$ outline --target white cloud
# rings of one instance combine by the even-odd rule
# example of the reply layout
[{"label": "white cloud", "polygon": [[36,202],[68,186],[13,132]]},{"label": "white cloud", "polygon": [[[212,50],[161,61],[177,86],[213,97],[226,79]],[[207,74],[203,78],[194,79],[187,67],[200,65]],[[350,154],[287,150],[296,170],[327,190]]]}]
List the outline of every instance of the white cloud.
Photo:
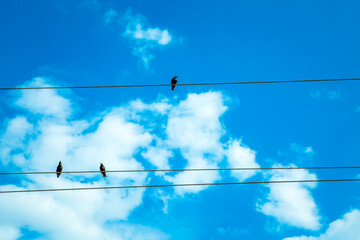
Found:
[{"label": "white cloud", "polygon": [[4,226],[0,226],[0,235],[2,240],[15,240],[21,237],[21,233],[20,233],[19,229],[15,228],[11,226],[10,226],[2,225]]},{"label": "white cloud", "polygon": [[[259,164],[256,163],[255,158],[255,151],[254,151],[247,147],[242,145],[240,140],[233,140],[229,142],[229,146],[227,150],[226,149],[226,154],[230,168],[260,168]],[[256,171],[232,171],[231,174],[232,176],[236,177],[239,181],[243,181],[248,178],[256,174]]]},{"label": "white cloud", "polygon": [[[131,122],[127,117],[115,108],[99,117],[95,116],[96,121],[60,119],[64,116],[63,111],[71,112],[71,102],[51,90],[50,94],[39,92],[40,96],[36,96],[27,103],[25,103],[33,94],[24,91],[18,98],[17,102],[22,104],[29,112],[38,114],[39,117],[35,123],[29,123],[25,117],[18,116],[8,122],[7,130],[2,135],[0,141],[1,154],[12,158],[20,155],[23,161],[11,161],[15,166],[25,171],[48,171],[56,168],[58,161],[63,161],[64,171],[69,170],[99,169],[99,163],[103,162],[108,169],[143,169],[142,165],[134,157],[140,149],[149,146],[153,138],[141,125]],[[19,198],[15,195],[8,195],[0,200],[0,226],[11,225],[17,233],[26,225],[32,230],[46,235],[48,239],[105,239],[126,239],[111,231],[103,230],[109,220],[126,220],[131,211],[141,205],[145,189],[130,189],[128,190],[111,191],[65,192],[58,194],[30,194]],[[45,188],[97,187],[107,185],[144,185],[147,180],[147,174],[117,174],[111,175],[106,179],[91,175],[83,176],[63,175],[58,180],[55,176],[43,175],[34,175],[24,179],[19,184],[19,188],[30,188],[34,189]],[[61,105],[55,110],[50,107],[51,99]],[[39,84],[39,79],[35,78],[34,82]],[[14,153],[8,149],[14,149],[18,150]],[[47,100],[47,104],[42,101]]]},{"label": "white cloud", "polygon": [[120,232],[124,239],[135,240],[163,240],[170,239],[170,236],[161,232],[157,230],[152,229],[152,228],[140,225],[134,224],[120,224],[116,226],[118,231]]},{"label": "white cloud", "polygon": [[311,236],[309,237],[305,236],[285,238],[284,240],[341,240],[360,240],[360,211],[356,209],[345,214],[342,218],[330,223],[328,228],[324,233],[317,237]]},{"label": "white cloud", "polygon": [[[177,105],[171,106],[165,101],[151,105],[142,103],[140,100],[130,102],[131,107],[140,111],[152,109],[154,112],[168,112],[168,117],[165,132],[164,140],[156,138],[156,145],[147,149],[149,150],[142,155],[158,168],[169,168],[170,164],[169,159],[175,155],[169,149],[179,150],[185,161],[184,168],[217,168],[222,160],[226,158],[230,166],[235,167],[260,167],[255,161],[255,152],[242,144],[237,140],[233,140],[228,143],[221,142],[221,138],[226,132],[220,120],[227,108],[224,104],[225,98],[220,92],[208,92],[199,94],[189,94],[188,97]],[[221,178],[218,172],[213,171],[211,172],[181,172],[176,174],[158,173],[156,174],[163,176],[165,180],[175,184],[186,183],[213,183]],[[186,193],[196,193],[207,188],[206,186],[197,187],[181,187],[175,188],[176,195],[182,196]],[[242,181],[254,175],[255,171],[249,171],[245,172],[233,172],[232,175]],[[165,205],[167,204],[168,196],[162,195],[162,199],[166,198]],[[164,107],[154,107],[165,103]],[[159,109],[166,109],[163,111],[159,111]]]},{"label": "white cloud", "polygon": [[158,191],[157,189],[157,197],[158,197],[162,200],[164,205],[162,211],[166,214],[168,214],[168,203],[171,198],[172,197],[163,191],[164,190],[159,189]]},{"label": "white cloud", "polygon": [[0,140],[0,147],[1,145],[0,152],[1,160],[5,165],[12,160],[16,162],[22,159],[17,156],[11,160],[10,157],[14,151],[18,151],[20,150],[24,151],[25,149],[24,141],[25,141],[27,135],[31,134],[33,130],[33,125],[28,122],[26,118],[22,116],[18,116],[10,120],[7,124],[7,128],[5,132]]},{"label": "white cloud", "polygon": [[[106,111],[89,119],[76,119],[71,115],[73,103],[53,90],[46,93],[39,91],[39,95],[30,100],[32,92],[23,91],[16,101],[21,106],[28,110],[29,114],[37,114],[29,118],[18,116],[8,121],[6,129],[0,137],[0,153],[8,158],[17,159],[11,165],[23,171],[50,171],[55,169],[59,160],[63,163],[64,171],[75,170],[99,169],[99,163],[103,162],[108,170],[121,169],[144,169],[143,165],[138,159],[142,157],[157,168],[170,168],[172,159],[179,151],[181,156],[176,156],[176,161],[180,161],[188,168],[215,168],[227,157],[230,165],[237,164],[244,166],[258,166],[255,161],[255,152],[241,144],[239,140],[232,140],[230,145],[220,141],[226,132],[220,118],[228,108],[224,105],[225,97],[219,92],[210,92],[198,94],[189,94],[185,100],[173,104],[167,99],[162,99],[149,103],[145,103],[138,99]],[[156,229],[145,227],[143,234],[128,229],[137,229],[129,223],[125,230],[114,222],[121,220],[126,221],[132,211],[141,205],[145,193],[144,189],[49,193],[24,195],[21,199],[12,194],[0,199],[0,212],[5,214],[0,214],[0,227],[9,226],[13,228],[14,236],[21,233],[20,229],[26,226],[32,231],[41,233],[48,239],[81,239],[83,235],[87,239],[165,239],[169,237]],[[62,174],[60,178],[50,175],[29,175],[15,186],[2,186],[2,189],[23,189],[89,187],[129,185],[146,185],[150,180],[147,173],[138,173],[116,174],[108,173],[108,178],[104,179],[99,175],[80,175]],[[174,183],[191,183],[214,182],[220,179],[219,172],[207,173],[184,172],[175,174],[161,174],[155,175],[159,180]],[[207,187],[195,188],[175,188],[176,197],[187,193],[197,193]],[[167,211],[167,203],[172,197],[163,191],[158,197],[164,201],[164,211]],[[45,79],[36,78],[27,85],[32,86],[38,84],[48,86]],[[242,180],[254,174],[234,176]],[[52,102],[58,103],[57,107],[50,106]],[[124,230],[119,232],[116,226]]]},{"label": "white cloud", "polygon": [[171,41],[171,37],[167,29],[162,30],[159,28],[151,28],[149,27],[147,28],[143,26],[146,24],[146,18],[140,15],[133,15],[131,11],[127,11],[124,18],[127,20],[127,24],[125,34],[132,38],[140,40],[149,41],[158,44],[162,45],[166,45]]},{"label": "white cloud", "polygon": [[[257,206],[257,210],[265,214],[266,215],[274,217],[279,223],[301,228],[315,230],[320,229],[320,218],[316,204],[311,194],[310,189],[315,188],[316,184],[314,183],[286,183],[282,184],[268,184],[269,192],[265,199],[259,200]],[[269,173],[270,177],[270,181],[283,180],[301,180],[316,179],[316,175],[310,173],[306,170],[299,169],[301,170],[274,170]],[[274,165],[274,167],[281,167],[281,165]]]},{"label": "white cloud", "polygon": [[[81,134],[82,126],[79,129],[76,124],[69,122],[66,124],[58,124],[50,120],[44,119],[38,126],[39,135],[31,141],[27,149],[30,153],[28,160],[20,167],[34,171],[43,171],[56,168],[57,162],[61,160],[63,163],[64,170],[98,169],[100,161],[109,169],[143,169],[142,165],[133,158],[139,148],[147,146],[151,141],[152,137],[140,125],[129,122],[121,116],[110,112],[104,116],[97,126],[96,130],[87,134]],[[145,190],[136,189],[123,191],[107,191],[95,193],[82,193],[81,195],[73,194],[69,196],[65,194],[60,195],[62,202],[77,209],[78,214],[89,214],[88,208],[92,209],[92,217],[103,211],[103,215],[99,214],[97,218],[102,220],[103,222],[115,219],[126,219],[132,210],[139,206],[142,202],[142,197]],[[63,185],[63,187],[73,187],[76,182],[76,187],[86,187],[87,183],[80,184],[77,177],[70,176],[64,176],[60,179],[56,179],[52,176],[34,176],[30,179],[36,183],[35,188],[55,188]],[[105,181],[99,178],[91,180],[92,186],[115,185],[142,185],[146,183],[146,174],[129,174],[123,175],[117,174],[111,176]],[[85,204],[81,201],[86,196],[93,200]],[[62,199],[63,195],[67,198]]]},{"label": "white cloud", "polygon": [[[147,151],[143,153],[142,152],[142,156],[159,169],[169,169],[170,167],[169,162],[169,158],[173,156],[173,154],[170,150],[163,146],[162,145],[161,141],[158,140],[158,144],[154,147],[149,147]],[[158,172],[155,174],[159,175],[163,175],[165,173],[161,172]]]},{"label": "white cloud", "polygon": [[131,108],[137,112],[148,111],[157,112],[163,115],[164,114],[168,113],[168,112],[171,107],[171,105],[169,104],[167,99],[163,99],[159,101],[149,104],[144,103],[141,99],[137,99],[129,102],[129,104]]},{"label": "white cloud", "polygon": [[138,39],[142,39],[156,42],[161,45],[165,45],[169,43],[171,41],[171,37],[169,34],[168,30],[161,30],[158,28],[149,28],[145,30],[141,29],[143,28],[141,24],[136,24],[136,30],[134,31],[127,29],[127,32],[125,32],[133,37],[133,38]]},{"label": "white cloud", "polygon": [[224,97],[218,92],[206,92],[208,93],[194,94],[189,94],[186,100],[181,101],[178,106],[175,106],[171,109],[166,130],[169,139],[169,145],[176,148],[180,148],[187,159],[193,156],[203,156],[205,153],[214,155],[217,158],[222,155],[222,147],[220,143],[220,138],[225,132],[219,118],[228,109],[224,104]]},{"label": "white cloud", "polygon": [[300,155],[312,155],[314,152],[313,148],[310,146],[304,147],[299,145],[295,143],[291,144],[291,149],[295,152]]},{"label": "white cloud", "polygon": [[[224,104],[223,96],[217,92],[209,92],[200,94],[189,94],[186,100],[180,102],[178,106],[173,107],[170,111],[166,131],[168,138],[168,143],[171,148],[180,149],[182,155],[186,161],[186,168],[216,168],[223,157],[223,145],[220,141],[221,137],[225,132],[219,118],[225,112],[227,108]],[[221,178],[217,172],[182,172],[177,174],[173,177],[167,176],[167,180],[174,183],[200,183],[213,182]],[[197,192],[207,187],[198,187],[176,188],[177,194],[182,194],[188,192]]]},{"label": "white cloud", "polygon": [[[68,118],[72,112],[70,101],[61,96],[57,94],[55,90],[51,89],[44,90],[21,90],[21,96],[15,103],[19,106],[33,113],[54,117],[62,119]],[[22,87],[49,87],[50,85],[46,83],[46,79],[38,77],[26,84]]]},{"label": "white cloud", "polygon": [[0,198],[0,208],[3,217],[0,217],[0,225],[10,225],[13,227],[20,228],[26,226],[31,230],[45,233],[48,232],[50,233],[47,239],[103,239],[107,234],[98,226],[93,222],[81,217],[74,209],[66,206],[49,195],[45,194],[30,194],[20,197],[13,194],[9,194]]},{"label": "white cloud", "polygon": [[134,15],[131,10],[128,10],[123,19],[126,23],[126,29],[123,35],[129,38],[133,41],[133,54],[141,58],[145,66],[148,67],[150,62],[154,55],[150,53],[151,49],[158,48],[156,47],[168,45],[171,41],[172,37],[168,30],[165,29],[146,27],[146,20],[144,16],[138,15]]},{"label": "white cloud", "polygon": [[305,149],[305,153],[314,153],[313,149],[311,148],[313,147],[308,147]]},{"label": "white cloud", "polygon": [[[8,230],[5,235],[10,237],[5,239],[16,239],[20,234],[19,229],[24,226],[31,230],[44,234],[44,239],[52,239],[56,240],[69,239],[85,239],[89,240],[108,239],[120,240],[129,239],[169,239],[166,235],[158,230],[152,228],[139,225],[126,224],[125,226],[118,224],[110,228],[102,225],[103,215],[107,215],[109,211],[125,207],[119,204],[115,195],[111,196],[105,202],[93,201],[105,193],[100,191],[97,193],[85,192],[68,194],[65,199],[63,193],[51,194],[46,194],[39,193],[29,194],[21,197],[11,194],[7,194],[0,199],[0,210],[3,217],[0,217],[0,232],[5,228]],[[78,202],[87,205],[83,210],[89,212],[94,212],[93,207],[97,208],[98,203],[103,207],[110,204],[113,209],[102,209],[93,216],[90,217],[85,214],[79,214],[79,209],[75,206],[62,203],[70,196],[72,200],[71,203],[76,203],[73,198],[73,194],[78,195]],[[118,203],[116,205],[112,204],[113,200]],[[10,187],[14,189],[14,186]]]}]

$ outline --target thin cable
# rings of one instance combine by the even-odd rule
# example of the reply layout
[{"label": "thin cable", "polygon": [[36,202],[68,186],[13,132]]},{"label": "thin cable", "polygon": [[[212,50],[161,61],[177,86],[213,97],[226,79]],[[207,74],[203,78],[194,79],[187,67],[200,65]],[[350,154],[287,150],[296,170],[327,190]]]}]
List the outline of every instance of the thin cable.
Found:
[{"label": "thin cable", "polygon": [[[356,81],[360,80],[360,78],[342,78],[340,79],[321,79],[299,80],[286,80],[280,81],[282,80],[268,81],[257,81],[235,82],[229,82],[207,83],[184,83],[176,84],[176,86],[194,86],[215,85],[233,85],[256,84],[267,84],[272,83],[270,84],[279,83],[294,83],[317,82],[324,82],[347,81]],[[87,89],[94,88],[123,88],[146,87],[168,87],[172,84],[140,84],[138,85],[104,85],[82,86],[53,86],[45,87],[47,86],[39,87],[4,87],[0,88],[0,90],[35,90],[56,89],[84,89],[89,88]]]},{"label": "thin cable", "polygon": [[[197,171],[246,171],[269,170],[287,170],[306,169],[310,170],[311,169],[360,169],[360,166],[332,166],[328,167],[276,167],[254,168],[215,168],[181,169],[151,169],[145,170],[147,169],[141,170],[111,170],[105,172],[107,173],[128,173],[151,172],[174,172]],[[43,174],[55,174],[58,172],[0,172],[0,175],[22,175]],[[79,174],[96,173],[100,173],[100,171],[63,171],[62,174]]]},{"label": "thin cable", "polygon": [[273,181],[241,182],[214,183],[208,183],[176,184],[154,185],[149,185],[121,186],[99,187],[75,188],[48,189],[41,189],[19,190],[12,190],[0,191],[0,194],[13,193],[20,193],[41,192],[45,192],[66,191],[71,191],[94,190],[100,190],[119,189],[123,189],[146,188],[151,188],[174,187],[178,187],[201,186],[209,186],[230,185],[234,185],[257,184],[269,184],[292,183],[300,183],[323,182],[341,182],[360,181],[360,179],[327,179],[323,180],[295,180]]}]

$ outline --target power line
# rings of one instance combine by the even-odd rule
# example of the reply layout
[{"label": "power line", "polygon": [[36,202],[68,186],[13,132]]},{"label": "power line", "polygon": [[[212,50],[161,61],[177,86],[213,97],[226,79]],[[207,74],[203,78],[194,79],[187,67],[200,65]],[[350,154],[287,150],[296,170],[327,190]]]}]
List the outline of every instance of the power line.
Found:
[{"label": "power line", "polygon": [[0,194],[13,193],[20,193],[41,192],[45,192],[66,191],[70,191],[93,190],[99,190],[122,189],[146,188],[178,187],[202,186],[208,186],[231,185],[235,185],[258,184],[270,184],[293,183],[300,183],[323,182],[341,182],[360,181],[360,179],[326,179],[324,180],[291,180],[277,181],[273,181],[241,182],[236,182],[214,183],[200,183],[180,184],[176,184],[154,185],[146,185],[124,186],[97,187],[75,188],[71,188],[49,189],[40,189],[18,190],[10,190],[0,191]]},{"label": "power line", "polygon": [[[290,170],[305,169],[309,170],[314,169],[360,169],[360,166],[331,166],[329,167],[273,167],[251,168],[207,168],[185,169],[155,169],[133,170],[107,170],[106,173],[128,173],[151,172],[176,172],[195,171],[193,172],[200,171],[248,171],[279,170]],[[46,172],[0,172],[0,175],[25,175],[46,174],[56,174],[57,172],[48,171]],[[63,171],[62,174],[79,174],[96,173],[100,173],[100,171]]]},{"label": "power line", "polygon": [[[326,82],[349,81],[356,81],[360,80],[360,78],[342,78],[340,79],[320,79],[298,80],[285,80],[263,81],[255,81],[233,82],[228,82],[206,83],[184,83],[176,84],[176,86],[195,86],[216,85],[234,85],[257,84],[264,84],[287,83],[294,83],[317,82]],[[0,90],[36,90],[57,89],[84,89],[89,88],[87,89],[94,88],[124,88],[147,87],[168,87],[172,84],[139,84],[137,85],[96,85],[74,86],[51,86],[29,87],[4,87],[0,88]]]}]

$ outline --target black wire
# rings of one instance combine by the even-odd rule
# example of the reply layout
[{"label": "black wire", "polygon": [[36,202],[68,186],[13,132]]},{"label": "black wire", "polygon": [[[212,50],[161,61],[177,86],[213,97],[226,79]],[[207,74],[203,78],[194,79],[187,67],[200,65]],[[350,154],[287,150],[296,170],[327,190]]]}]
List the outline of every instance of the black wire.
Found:
[{"label": "black wire", "polygon": [[[246,171],[269,170],[285,170],[308,169],[360,169],[360,166],[333,166],[329,167],[276,167],[254,168],[216,168],[182,169],[155,169],[145,170],[147,169],[141,170],[111,170],[105,172],[107,173],[127,173],[150,172],[171,172],[194,171]],[[55,174],[58,172],[0,172],[0,175],[20,175],[41,174]],[[100,173],[100,171],[63,171],[62,174],[77,174],[96,173]]]},{"label": "black wire", "polygon": [[177,187],[201,186],[209,186],[230,185],[234,185],[257,184],[268,184],[291,183],[300,183],[323,182],[343,182],[356,181],[360,181],[360,179],[327,179],[323,180],[295,180],[273,181],[266,181],[260,182],[262,181],[252,182],[241,182],[219,183],[208,183],[176,184],[154,185],[149,185],[121,186],[99,187],[75,188],[50,189],[14,190],[0,191],[0,194],[13,193],[19,193],[40,192],[46,192],[65,191],[69,191],[92,190],[98,190],[121,189],[145,188]]},{"label": "black wire", "polygon": [[[266,81],[258,81],[236,82],[229,82],[207,83],[190,83],[176,84],[176,86],[192,86],[215,85],[233,85],[252,84],[285,83],[293,83],[316,82],[324,82],[347,81],[356,81],[360,80],[360,78],[343,78],[339,79],[321,79],[299,80],[286,80],[280,81],[282,80]],[[57,89],[75,89],[98,88],[123,88],[146,87],[166,87],[173,86],[170,84],[140,84],[138,85],[106,85],[84,86],[66,86],[60,87],[62,86],[36,87],[4,87],[0,88],[0,90],[34,90]]]}]

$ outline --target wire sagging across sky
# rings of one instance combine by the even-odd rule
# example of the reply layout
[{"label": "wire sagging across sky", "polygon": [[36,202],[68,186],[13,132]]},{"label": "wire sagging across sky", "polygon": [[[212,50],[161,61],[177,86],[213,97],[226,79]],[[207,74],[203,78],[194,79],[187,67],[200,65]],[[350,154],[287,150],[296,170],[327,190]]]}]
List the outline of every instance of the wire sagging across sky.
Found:
[{"label": "wire sagging across sky", "polygon": [[[262,81],[254,81],[232,82],[228,82],[206,83],[179,83],[175,86],[194,86],[217,85],[236,85],[259,84],[266,84],[289,83],[298,83],[321,82],[327,82],[350,81],[359,81],[360,78],[342,78],[338,79],[319,79],[297,80],[284,80]],[[170,84],[140,84],[136,85],[101,85],[67,86],[46,86],[40,87],[42,86],[36,87],[1,87],[0,90],[36,90],[57,89],[84,89],[89,88],[87,89],[104,88],[124,88],[147,87],[166,87],[173,86]]]},{"label": "wire sagging across sky", "polygon": [[360,179],[326,179],[322,180],[298,180],[266,181],[244,182],[234,182],[212,183],[199,183],[179,184],[175,184],[153,185],[146,185],[124,186],[120,186],[98,187],[74,188],[47,189],[40,189],[18,190],[8,190],[0,191],[0,194],[13,193],[20,193],[43,192],[67,191],[95,190],[101,190],[120,189],[124,189],[147,188],[151,188],[174,187],[179,187],[202,186],[212,186],[237,185],[260,184],[276,184],[295,183],[299,183],[322,182],[351,182],[360,181]]},{"label": "wire sagging across sky", "polygon": [[[276,170],[290,170],[305,169],[309,170],[314,169],[324,170],[337,169],[360,169],[360,166],[338,166],[320,167],[314,166],[316,167],[271,167],[249,168],[211,168],[179,169],[160,169],[126,170],[106,170],[106,173],[126,173],[149,172],[176,172],[195,171],[193,172],[202,171],[253,171]],[[46,172],[0,172],[0,175],[23,175],[44,174],[56,174],[56,171],[48,171]],[[82,174],[95,173],[97,174],[101,171],[63,171],[62,174]]]}]

